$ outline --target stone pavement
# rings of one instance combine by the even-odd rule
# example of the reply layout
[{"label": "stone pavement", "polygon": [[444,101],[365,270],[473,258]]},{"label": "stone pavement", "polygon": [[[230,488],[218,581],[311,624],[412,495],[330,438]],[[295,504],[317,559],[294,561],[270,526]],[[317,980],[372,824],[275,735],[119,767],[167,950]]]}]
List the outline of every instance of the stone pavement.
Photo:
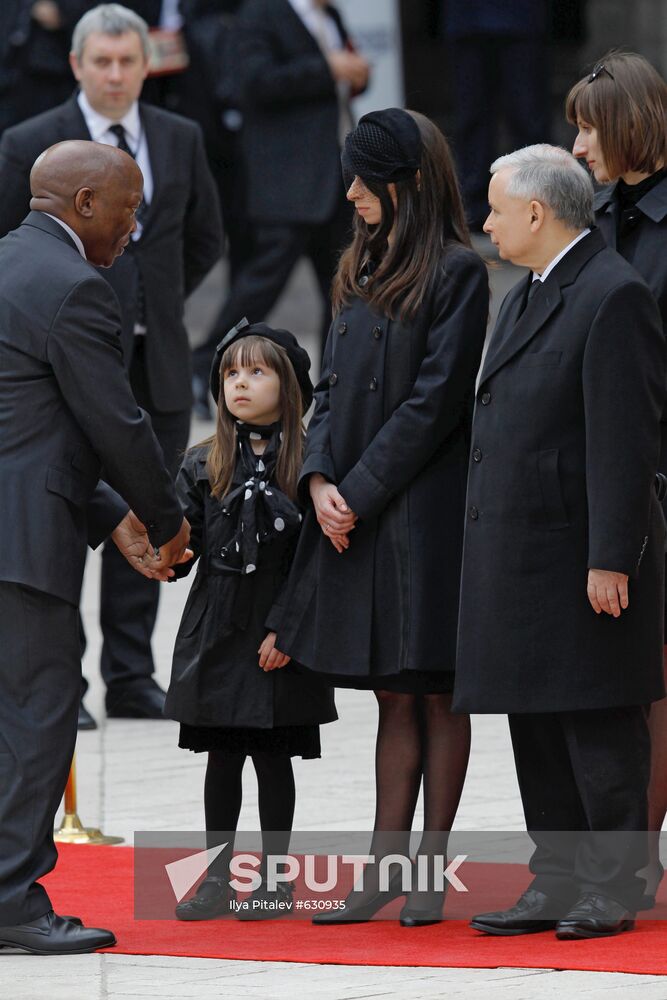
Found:
[{"label": "stone pavement", "polygon": [[[128,1000],[145,996],[173,1000],[245,996],[271,1000],[301,995],[326,1000],[452,998],[484,996],[488,1000],[571,1000],[611,1000],[615,997],[663,1000],[667,997],[667,979],[662,977],[541,970],[501,969],[486,970],[341,966],[129,956],[108,954],[51,959],[0,954],[0,996],[12,1000]],[[177,749],[177,724],[169,721],[147,722],[104,719],[102,687],[97,666],[99,657],[98,604],[99,554],[92,554],[87,567],[82,606],[89,643],[84,668],[91,685],[86,704],[101,724],[97,732],[80,734],[78,744],[79,813],[85,825],[100,827],[105,833],[120,835],[131,845],[134,830],[195,830],[203,827],[202,791],[204,759]],[[337,697],[340,722],[323,728],[323,755],[321,761],[294,761],[298,788],[295,829],[361,830],[372,828],[374,806],[373,769],[375,702],[371,693],[340,691]],[[471,762],[456,825],[457,829],[518,830],[523,824],[506,723],[502,717],[475,717]],[[316,304],[308,267],[302,264],[271,319],[294,330],[315,355],[316,345],[309,331]],[[190,583],[164,585],[154,645],[159,682],[167,685],[173,641]],[[213,274],[188,309],[189,326],[196,340],[209,323],[221,294],[222,270]],[[257,829],[257,793],[251,767],[244,776],[244,804],[239,829]],[[515,275],[508,267],[492,271],[494,313]],[[209,425],[193,424],[192,441],[203,438],[210,430]]]}]

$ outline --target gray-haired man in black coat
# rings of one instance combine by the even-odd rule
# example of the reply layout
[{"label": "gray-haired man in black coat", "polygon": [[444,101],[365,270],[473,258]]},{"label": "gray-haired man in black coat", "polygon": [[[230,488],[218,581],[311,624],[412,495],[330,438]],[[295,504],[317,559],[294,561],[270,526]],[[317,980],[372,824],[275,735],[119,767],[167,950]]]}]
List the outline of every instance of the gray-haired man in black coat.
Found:
[{"label": "gray-haired man in black coat", "polygon": [[[607,936],[632,928],[645,883],[635,874],[646,862],[646,830],[650,750],[645,706],[665,695],[662,676],[662,626],[664,521],[654,487],[660,444],[660,417],[665,398],[665,342],[657,306],[642,278],[591,228],[593,189],[587,174],[565,150],[539,144],[501,158],[493,164],[489,196],[491,211],[484,227],[503,258],[532,269],[504,301],[480,377],[472,436],[463,563],[455,707],[466,712],[508,713],[526,824],[537,847],[530,863],[535,879],[513,909],[476,917],[472,926],[492,934],[517,934],[555,927],[558,938]],[[585,831],[583,836],[554,835],[553,831]]]}]

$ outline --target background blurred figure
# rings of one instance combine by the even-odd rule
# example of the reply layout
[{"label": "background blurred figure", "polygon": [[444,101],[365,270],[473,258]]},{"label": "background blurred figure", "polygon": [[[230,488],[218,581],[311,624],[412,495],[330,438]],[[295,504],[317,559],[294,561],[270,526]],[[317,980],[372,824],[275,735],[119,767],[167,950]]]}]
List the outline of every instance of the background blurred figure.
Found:
[{"label": "background blurred figure", "polygon": [[[131,11],[112,3],[89,11],[78,24],[73,37],[72,67],[81,91],[59,107],[7,130],[0,141],[0,235],[18,226],[28,210],[30,166],[45,147],[65,139],[91,139],[119,147],[134,157],[144,176],[144,199],[137,214],[138,227],[127,250],[105,274],[121,303],[123,351],[136,401],[149,413],[168,468],[175,476],[188,440],[191,398],[190,349],[183,320],[184,298],[197,286],[220,256],[221,230],[216,189],[206,163],[201,134],[196,124],[158,108],[137,102],[147,70],[146,23]],[[135,574],[114,546],[105,546],[103,555],[100,621],[104,638],[101,661],[102,674],[107,686],[106,705],[109,716],[161,718],[164,693],[152,679],[154,665],[150,643],[159,601],[159,584]],[[95,722],[89,717],[83,720],[90,727]]]},{"label": "background blurred figure", "polygon": [[213,352],[220,337],[244,315],[252,322],[261,320],[276,302],[300,256],[311,257],[323,302],[324,324],[328,329],[330,313],[329,291],[337,256],[350,227],[350,212],[340,184],[340,140],[352,125],[349,97],[367,87],[369,66],[353,49],[337,9],[318,0],[246,0],[239,17],[240,70],[243,78],[244,145],[248,187],[248,215],[253,225],[255,245],[252,260],[240,273],[207,341],[194,351],[195,414],[208,418],[208,375]]},{"label": "background blurred figure", "polygon": [[488,165],[500,151],[498,147],[498,127],[501,121],[506,133],[502,144],[503,148],[518,148],[549,139],[549,104],[546,33],[547,29],[547,0],[468,0],[464,3],[445,0],[444,29],[447,40],[447,59],[455,118],[453,137],[469,224],[474,230],[480,230],[487,215]]},{"label": "background blurred figure", "polygon": [[89,0],[3,0],[0,4],[0,133],[9,126],[48,109],[65,100],[72,90],[72,80],[68,62],[69,44],[73,27],[82,14],[93,5]]}]

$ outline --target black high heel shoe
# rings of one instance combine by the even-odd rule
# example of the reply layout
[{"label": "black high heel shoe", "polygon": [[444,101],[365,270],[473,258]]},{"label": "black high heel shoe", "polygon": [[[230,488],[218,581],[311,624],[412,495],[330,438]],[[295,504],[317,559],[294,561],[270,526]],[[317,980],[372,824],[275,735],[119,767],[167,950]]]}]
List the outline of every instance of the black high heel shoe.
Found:
[{"label": "black high heel shoe", "polygon": [[390,879],[387,890],[383,891],[379,890],[364,902],[354,903],[354,889],[347,897],[342,909],[319,914],[312,919],[312,924],[323,925],[332,925],[367,922],[388,903],[397,898],[407,893],[402,887],[402,871],[398,870]]},{"label": "black high heel shoe", "polygon": [[659,887],[666,871],[660,861],[656,861],[655,863],[648,866],[650,875],[658,876],[655,882],[655,887],[653,893],[645,893],[642,897],[637,910],[646,910],[653,909],[656,904],[656,898]]},{"label": "black high heel shoe", "polygon": [[213,919],[230,913],[232,908],[231,904],[235,896],[227,881],[217,876],[209,876],[202,882],[195,896],[188,900],[179,903],[174,910],[177,919],[187,921],[196,921]]},{"label": "black high heel shoe", "polygon": [[[441,896],[436,904],[423,908],[410,905],[410,897],[406,902],[400,913],[399,918],[400,925],[404,927],[414,927],[431,925],[442,921],[442,915],[445,899],[445,889],[437,895]],[[424,896],[431,896],[436,895],[433,893],[423,893]],[[420,893],[417,890],[413,895],[419,897]]]}]

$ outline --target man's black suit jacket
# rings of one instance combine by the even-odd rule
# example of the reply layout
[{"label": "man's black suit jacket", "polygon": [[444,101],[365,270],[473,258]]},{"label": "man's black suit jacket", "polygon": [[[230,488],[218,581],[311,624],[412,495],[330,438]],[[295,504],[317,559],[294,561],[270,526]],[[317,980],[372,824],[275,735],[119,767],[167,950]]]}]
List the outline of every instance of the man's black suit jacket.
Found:
[{"label": "man's black suit jacket", "polygon": [[[183,319],[184,300],[199,284],[221,254],[221,226],[217,193],[206,161],[200,129],[194,122],[146,104],[140,104],[140,114],[148,145],[154,188],[141,236],[111,268],[102,272],[118,295],[122,312],[122,340],[127,365],[133,352],[137,302],[138,272],[143,282],[147,329],[145,356],[151,396],[156,410],[167,413],[187,409],[191,403],[190,349]],[[67,139],[91,139],[75,96],[60,106],[3,132],[0,147],[0,237],[17,227],[30,207],[29,173],[35,159],[46,147]]]},{"label": "man's black suit jacket", "polygon": [[[339,110],[336,86],[327,62],[318,44],[287,0],[246,0],[238,20],[244,95],[244,145],[248,173],[249,215],[256,223],[315,224],[327,221],[334,213],[342,191],[338,126]],[[340,17],[329,4],[326,8],[336,21],[343,38],[348,39]]]},{"label": "man's black suit jacket", "polygon": [[148,528],[152,544],[161,545],[178,532],[182,518],[181,509],[148,418],[134,400],[122,356],[119,311],[115,293],[97,270],[81,257],[70,237],[57,222],[40,212],[31,212],[21,226],[0,242],[0,580],[23,584],[78,604],[88,541],[98,542],[115,524],[99,529],[104,517],[104,494],[97,486],[102,465],[109,484],[128,502]]}]

